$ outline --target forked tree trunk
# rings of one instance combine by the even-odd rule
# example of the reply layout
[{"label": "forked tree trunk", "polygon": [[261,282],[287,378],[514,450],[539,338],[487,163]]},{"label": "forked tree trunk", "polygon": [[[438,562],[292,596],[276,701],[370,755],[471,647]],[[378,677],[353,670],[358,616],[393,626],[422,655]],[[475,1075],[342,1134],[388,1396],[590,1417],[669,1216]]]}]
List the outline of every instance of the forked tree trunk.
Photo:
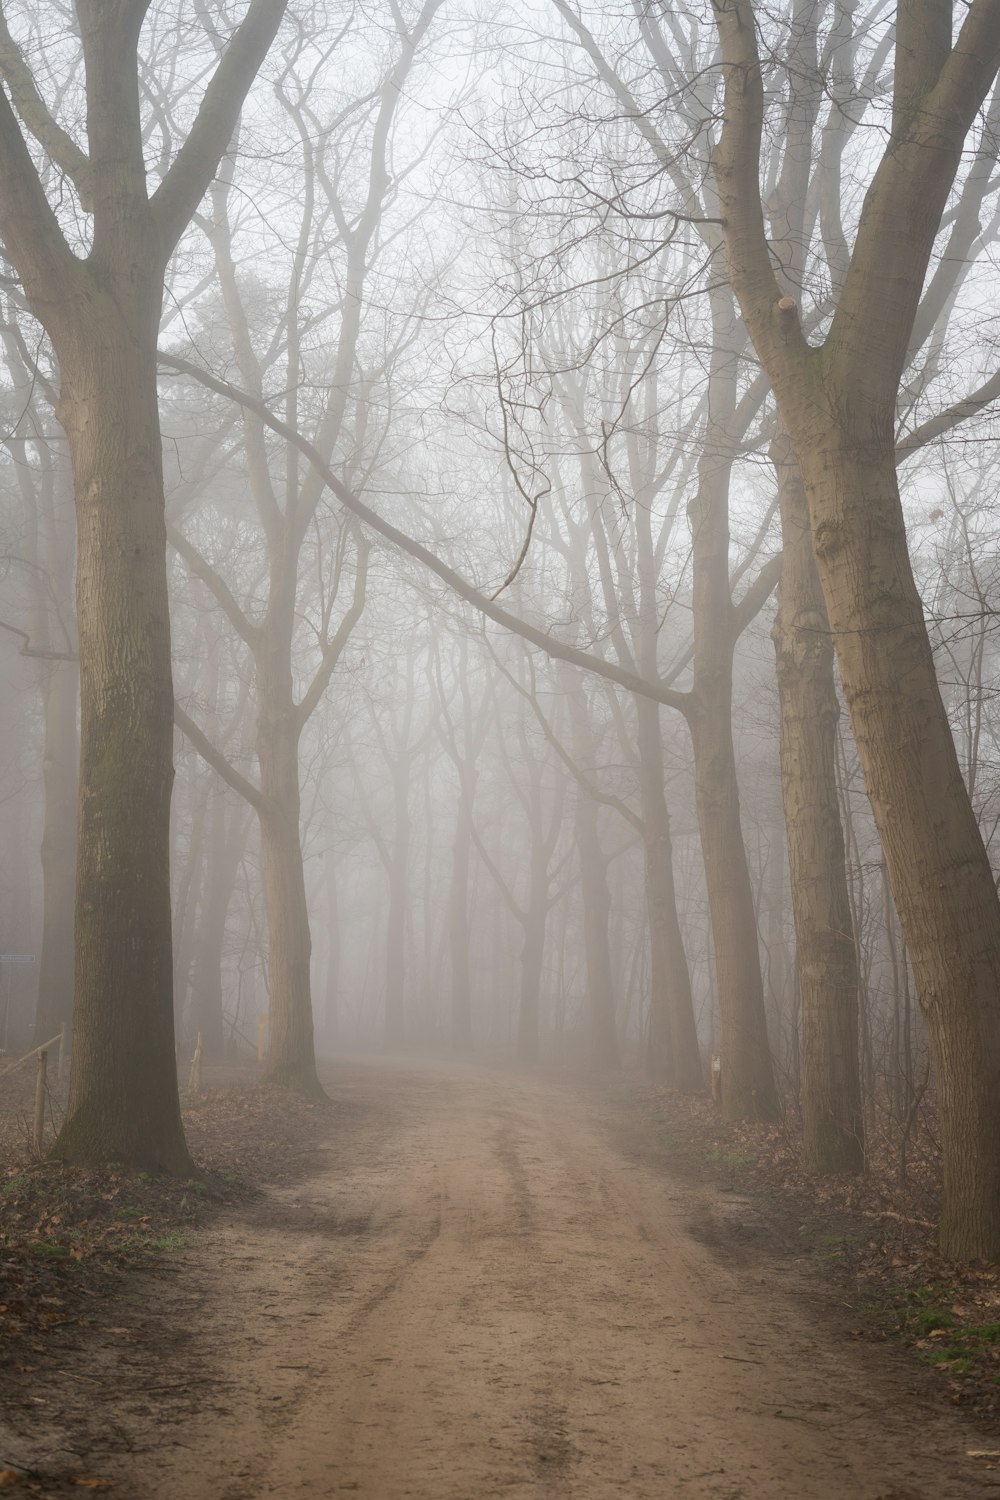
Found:
[{"label": "forked tree trunk", "polygon": [[836,648],[845,698],[901,924],[910,952],[934,1057],[944,1170],[941,1245],[946,1254],[964,1258],[1000,1258],[1000,907],[986,850],[960,769],[910,563],[895,463],[895,410],[927,267],[968,133],[996,76],[1000,54],[1000,11],[987,0],[971,0],[954,43],[947,7],[900,7],[897,17],[892,137],[868,188],[839,304],[822,348],[810,346],[800,326],[796,302],[778,286],[763,230],[759,175],[765,96],[752,0],[736,0],[715,10],[724,66],[724,125],[714,158],[731,278],[752,338],[772,382],[807,492],[817,566]]},{"label": "forked tree trunk", "polygon": [[[145,166],[137,51],[149,0],[77,0],[75,8],[84,61],[87,154],[48,114],[43,98],[9,38],[0,67],[0,232],[31,309],[49,333],[60,367],[59,417],[72,455],[78,535],[77,607],[81,671],[81,762],[76,881],[74,1042],[68,1111],[52,1152],[59,1158],[94,1165],[119,1157],[136,1166],[186,1173],[192,1170],[181,1125],[174,1055],[169,850],[173,716],[161,446],[158,416],[156,349],[166,263],[219,165],[246,93],[284,15],[285,0],[253,0],[227,44],[184,148],[176,151],[159,187],[151,196]],[[7,95],[12,95],[55,166],[45,177],[75,183],[83,208],[93,213],[92,245],[85,259],[64,238]]]},{"label": "forked tree trunk", "polygon": [[835,760],[839,704],[835,687],[833,643],[814,561],[806,497],[795,460],[780,447],[776,453],[783,545],[783,562],[774,632],[780,711],[780,756],[801,1004],[801,1093],[805,1165],[817,1173],[859,1172],[864,1166],[864,1129],[860,1080],[858,1022],[858,973],[846,872],[846,857],[839,807]]}]

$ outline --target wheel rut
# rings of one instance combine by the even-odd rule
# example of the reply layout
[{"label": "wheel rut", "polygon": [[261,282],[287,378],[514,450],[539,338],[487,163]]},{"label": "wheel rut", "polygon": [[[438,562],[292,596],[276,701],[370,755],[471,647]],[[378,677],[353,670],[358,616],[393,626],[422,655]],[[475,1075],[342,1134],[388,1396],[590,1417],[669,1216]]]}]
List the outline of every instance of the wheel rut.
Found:
[{"label": "wheel rut", "polygon": [[512,1500],[565,1495],[577,1500],[785,1500],[915,1500],[1000,1493],[994,1474],[967,1458],[967,1449],[991,1446],[949,1413],[920,1408],[906,1387],[905,1369],[873,1351],[830,1339],[767,1263],[728,1264],[684,1227],[722,1208],[620,1153],[594,1099],[565,1086],[467,1067],[356,1067],[351,1086],[374,1106],[385,1096],[387,1124],[321,1142],[312,1177],[210,1231],[168,1286],[161,1315],[177,1326],[180,1362],[198,1382],[199,1397],[171,1422],[168,1397],[154,1440],[126,1405],[135,1453],[115,1459],[118,1492],[135,1500],[222,1500],[349,1495],[372,1500]]}]

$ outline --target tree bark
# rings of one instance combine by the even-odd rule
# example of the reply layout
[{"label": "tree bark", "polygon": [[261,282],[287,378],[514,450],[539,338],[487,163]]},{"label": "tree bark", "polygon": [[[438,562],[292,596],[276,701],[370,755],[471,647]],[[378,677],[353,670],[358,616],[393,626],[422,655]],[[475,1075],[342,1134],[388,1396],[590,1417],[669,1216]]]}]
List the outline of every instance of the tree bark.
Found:
[{"label": "tree bark", "polygon": [[621,1063],[616,1026],[615,988],[613,980],[609,933],[611,898],[607,876],[607,862],[599,836],[597,804],[578,788],[575,832],[580,861],[584,943],[587,977],[587,1034],[589,1063],[594,1072],[604,1072],[617,1069]]},{"label": "tree bark", "polygon": [[79,760],[77,721],[79,689],[76,665],[52,662],[45,665],[42,687],[44,706],[44,758],[43,762],[44,814],[41,854],[43,893],[43,926],[35,1028],[37,1042],[49,1041],[65,1025],[68,1033],[72,1025],[74,970],[74,902]]},{"label": "tree bark", "polygon": [[[575,810],[575,836],[580,864],[582,910],[587,981],[587,1040],[589,1063],[594,1072],[613,1070],[620,1066],[620,1054],[616,1027],[616,1007],[609,933],[611,898],[607,876],[607,861],[601,842],[599,828],[599,804],[577,782]],[[574,757],[580,766],[593,764],[594,748],[586,694],[581,683],[577,679],[567,685]]]},{"label": "tree bark", "polygon": [[387,915],[384,1035],[386,1046],[392,1048],[401,1046],[405,1042],[406,1020],[405,1015],[406,937],[409,901],[408,879],[409,875],[410,818],[409,807],[410,757],[408,750],[402,749],[393,769],[394,827],[388,874],[389,880],[389,899]]},{"label": "tree bark", "polygon": [[809,1169],[819,1173],[860,1172],[864,1165],[864,1131],[860,1079],[858,1027],[858,974],[846,872],[846,854],[840,817],[835,760],[839,704],[835,687],[833,644],[813,555],[807,500],[795,460],[783,445],[775,449],[783,543],[783,564],[773,633],[780,707],[780,756],[801,1004],[801,1089],[804,1159]]},{"label": "tree bark", "polygon": [[732,296],[725,288],[711,292],[713,343],[709,375],[708,410],[696,492],[689,506],[692,535],[693,686],[687,718],[694,755],[696,804],[714,944],[722,1068],[722,1112],[725,1119],[773,1121],[780,1115],[766,1025],[756,913],[741,821],[739,790],[732,726],[733,660],[739,632],[730,579],[729,491],[732,471],[738,337]]},{"label": "tree bark", "polygon": [[61,386],[58,415],[72,448],[78,528],[77,616],[80,646],[81,714],[81,773],[77,855],[74,1047],[68,1113],[52,1152],[62,1159],[89,1163],[115,1159],[183,1175],[191,1171],[180,1120],[174,1058],[169,850],[169,810],[173,776],[173,706],[155,353],[160,291],[158,280],[149,280],[132,267],[139,289],[132,306],[102,292],[79,310],[72,339],[60,340]]},{"label": "tree bark", "polygon": [[230,812],[227,825],[226,798],[217,795],[213,812],[204,900],[198,924],[192,981],[192,999],[189,1035],[201,1035],[204,1059],[209,1062],[220,1062],[224,1054],[224,1015],[222,976],[227,920],[243,849],[241,820]]},{"label": "tree bark", "polygon": [[968,132],[1000,66],[1000,8],[991,0],[972,0],[953,49],[938,26],[926,27],[919,5],[899,10],[896,54],[901,63],[892,138],[868,188],[839,304],[823,348],[810,347],[799,325],[795,300],[780,293],[764,232],[758,176],[765,91],[751,0],[716,8],[725,75],[724,127],[714,155],[730,275],[753,341],[773,384],[784,424],[794,447],[807,494],[817,565],[838,658],[844,694],[904,936],[909,948],[934,1057],[944,1170],[941,1241],[944,1253],[961,1258],[1000,1258],[1000,908],[990,865],[961,771],[941,695],[907,546],[894,453],[895,406],[929,259]]},{"label": "tree bark", "polygon": [[460,772],[461,783],[452,849],[452,861],[448,916],[451,996],[450,1017],[450,1041],[453,1050],[460,1053],[469,1051],[472,1046],[472,1015],[469,937],[469,882],[472,841],[472,793],[466,783],[467,777]]},{"label": "tree bark", "polygon": [[652,1074],[679,1089],[695,1092],[702,1090],[704,1081],[694,1013],[690,978],[677,906],[669,812],[664,791],[663,753],[658,704],[637,696],[636,705],[646,893],[650,950],[650,1014],[647,1064]]},{"label": "tree bark", "polygon": [[517,1025],[516,1055],[519,1062],[530,1065],[538,1062],[540,1045],[541,981],[544,953],[548,890],[547,859],[539,836],[533,843],[528,907],[523,925],[524,934],[521,955],[521,981]]},{"label": "tree bark", "polygon": [[[315,1098],[325,1097],[316,1072],[311,993],[311,940],[300,832],[299,743],[302,719],[294,701],[288,623],[288,633],[274,629],[260,645],[257,656],[258,712],[256,751],[260,773],[259,813],[263,883],[268,932],[269,1042],[265,1080]],[[272,612],[283,591],[272,583]]]},{"label": "tree bark", "polygon": [[[78,525],[77,595],[81,694],[81,769],[77,852],[74,1046],[68,1112],[52,1152],[58,1157],[92,1165],[120,1157],[131,1164],[183,1174],[191,1170],[180,1119],[174,1056],[169,851],[173,724],[162,468],[157,398],[156,344],[166,263],[219,164],[242,102],[282,18],[285,0],[253,0],[206,88],[202,108],[155,194],[150,199],[144,161],[137,50],[147,0],[76,0],[86,88],[88,157],[62,131],[8,60],[0,96],[0,234],[32,309],[52,339],[61,370],[57,416],[69,439]],[[92,248],[85,261],[75,254],[62,234],[10,103],[8,93],[58,169],[76,186],[83,207],[93,214]]]}]

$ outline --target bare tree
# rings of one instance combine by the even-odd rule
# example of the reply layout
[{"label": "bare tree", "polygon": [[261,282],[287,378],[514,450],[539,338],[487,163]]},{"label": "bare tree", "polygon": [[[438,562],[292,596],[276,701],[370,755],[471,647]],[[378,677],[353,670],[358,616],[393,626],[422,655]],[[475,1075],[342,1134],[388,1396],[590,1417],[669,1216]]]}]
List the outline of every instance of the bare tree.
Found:
[{"label": "bare tree", "polygon": [[[716,6],[724,79],[724,118],[713,156],[730,276],[753,342],[772,382],[808,495],[816,557],[854,734],[934,1049],[945,1162],[941,1247],[952,1255],[990,1257],[1000,1254],[1000,1164],[995,1147],[1000,1125],[1000,909],[983,842],[960,770],[908,554],[896,468],[895,431],[897,396],[914,335],[925,275],[968,134],[995,80],[1000,57],[1000,9],[988,0],[973,0],[953,44],[950,4],[904,6],[897,14],[890,142],[870,178],[853,247],[841,270],[836,310],[823,342],[810,343],[795,299],[779,284],[765,231],[759,178],[760,146],[766,111],[756,9],[746,0]],[[811,23],[796,13],[793,27]]]},{"label": "bare tree", "polygon": [[[68,1114],[53,1151],[64,1159],[97,1163],[116,1157],[183,1174],[191,1169],[181,1127],[174,1067],[169,859],[169,809],[172,780],[173,709],[156,360],[156,342],[166,266],[226,150],[243,102],[284,14],[286,0],[253,0],[209,80],[192,126],[152,194],[144,156],[138,53],[150,0],[79,0],[75,7],[84,64],[88,150],[51,115],[4,18],[0,18],[0,236],[32,310],[52,340],[60,372],[58,412],[71,446],[78,525],[77,605],[82,703],[80,817],[77,857],[75,1039]],[[64,233],[53,205],[68,188],[90,220],[85,257]],[[38,175],[32,145],[46,158],[46,182]]]}]

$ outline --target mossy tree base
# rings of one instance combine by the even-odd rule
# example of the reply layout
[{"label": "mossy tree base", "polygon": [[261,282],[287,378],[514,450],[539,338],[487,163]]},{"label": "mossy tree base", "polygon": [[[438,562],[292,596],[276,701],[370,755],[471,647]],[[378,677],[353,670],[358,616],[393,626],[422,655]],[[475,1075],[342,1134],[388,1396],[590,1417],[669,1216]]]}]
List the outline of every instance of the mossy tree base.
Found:
[{"label": "mossy tree base", "polygon": [[197,1172],[187,1149],[179,1116],[166,1127],[160,1128],[152,1121],[144,1121],[144,1129],[129,1128],[136,1123],[130,1118],[118,1122],[108,1118],[107,1112],[91,1101],[83,1104],[67,1117],[48,1155],[50,1160],[91,1169],[99,1169],[113,1162],[132,1169],[184,1179],[195,1177]]}]

